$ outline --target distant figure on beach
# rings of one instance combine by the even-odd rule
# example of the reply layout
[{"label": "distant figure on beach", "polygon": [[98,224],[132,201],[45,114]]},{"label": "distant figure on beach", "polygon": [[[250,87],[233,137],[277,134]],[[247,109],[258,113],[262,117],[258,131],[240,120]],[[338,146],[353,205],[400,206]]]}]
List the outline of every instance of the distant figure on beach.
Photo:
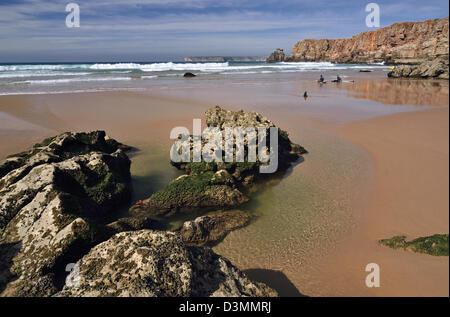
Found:
[{"label": "distant figure on beach", "polygon": [[332,81],[338,83],[342,82],[342,80],[340,76],[338,75],[337,74],[337,79]]},{"label": "distant figure on beach", "polygon": [[319,79],[318,82],[320,83],[324,83],[324,78],[322,74],[321,74]]},{"label": "distant figure on beach", "polygon": [[308,94],[307,91],[305,91],[303,96],[305,100],[308,98]]}]

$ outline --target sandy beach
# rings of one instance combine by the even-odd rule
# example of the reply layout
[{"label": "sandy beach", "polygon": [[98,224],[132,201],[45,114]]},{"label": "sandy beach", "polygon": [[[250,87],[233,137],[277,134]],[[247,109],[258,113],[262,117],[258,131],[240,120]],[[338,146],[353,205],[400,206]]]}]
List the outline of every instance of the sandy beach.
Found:
[{"label": "sandy beach", "polygon": [[[118,92],[0,96],[0,158],[23,150],[46,137],[65,131],[87,131],[101,129],[121,142],[137,147],[140,151],[132,156],[132,172],[135,191],[133,200],[146,198],[165,185],[178,174],[169,163],[170,130],[176,126],[192,127],[192,119],[202,116],[204,110],[217,103],[232,109],[255,110],[267,116],[289,132],[294,141],[305,146],[311,152],[285,179],[259,193],[247,208],[258,216],[258,220],[247,227],[233,232],[213,250],[228,258],[242,270],[267,270],[258,276],[269,283],[277,283],[267,272],[280,270],[294,287],[284,295],[335,296],[449,296],[448,257],[436,257],[381,247],[377,240],[405,234],[410,239],[437,233],[448,233],[449,214],[448,179],[449,146],[448,82],[440,86],[425,83],[425,90],[430,95],[412,103],[407,92],[416,89],[401,82],[397,84],[383,79],[366,79],[365,84],[320,87],[310,82],[285,78],[277,83],[262,80],[256,84],[243,81],[207,82],[170,90],[151,91],[146,93]],[[381,288],[370,289],[365,286],[365,265],[373,261],[381,266]],[[395,102],[386,97],[385,90],[401,92]],[[307,89],[312,98],[305,100],[299,96]]]},{"label": "sandy beach", "polygon": [[[390,249],[377,245],[376,240],[397,235],[405,235],[411,240],[418,237],[448,232],[449,203],[448,194],[449,187],[448,170],[449,151],[448,146],[449,112],[446,108],[397,114],[349,123],[340,132],[343,137],[359,145],[370,154],[374,168],[374,182],[367,204],[363,208],[365,216],[360,226],[324,266],[323,271],[333,273],[328,277],[340,280],[341,286],[339,294],[347,296],[358,296],[362,294],[373,296],[448,296],[448,269],[449,265],[448,257],[435,257]],[[371,261],[380,265],[382,286],[378,289],[364,289],[362,268]],[[336,295],[330,292],[325,295]]]}]

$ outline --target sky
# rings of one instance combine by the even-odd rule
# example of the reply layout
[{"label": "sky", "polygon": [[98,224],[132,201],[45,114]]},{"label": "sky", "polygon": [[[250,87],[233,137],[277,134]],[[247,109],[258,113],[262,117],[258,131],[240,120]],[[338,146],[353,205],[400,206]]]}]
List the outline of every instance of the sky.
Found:
[{"label": "sky", "polygon": [[[449,11],[448,0],[374,0],[370,1],[358,0],[220,0],[31,0],[0,0],[0,63],[15,62],[87,62],[108,61],[112,62],[129,61],[177,61],[186,56],[267,56],[276,48],[281,47],[289,54],[297,41],[307,38],[335,38],[350,37],[360,32],[377,29],[367,27],[365,21],[367,13],[364,9],[369,2],[376,2],[380,8],[380,27],[387,26],[395,22],[414,21],[446,17]],[[70,28],[66,27],[66,5],[71,2],[78,4],[80,9],[80,28]]]}]

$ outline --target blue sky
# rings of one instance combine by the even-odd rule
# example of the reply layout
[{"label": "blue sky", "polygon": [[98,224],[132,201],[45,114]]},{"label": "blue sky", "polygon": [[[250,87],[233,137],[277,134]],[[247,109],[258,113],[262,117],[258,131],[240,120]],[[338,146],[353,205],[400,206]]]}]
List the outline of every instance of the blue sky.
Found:
[{"label": "blue sky", "polygon": [[[234,56],[266,56],[277,47],[283,48],[289,53],[296,42],[305,38],[332,38],[349,37],[360,32],[370,30],[365,24],[365,5],[370,2],[375,2],[380,6],[381,27],[397,22],[418,21],[448,16],[449,6],[446,0],[389,0],[377,1],[349,0],[343,1],[305,0],[100,0],[0,0],[0,62],[122,61],[151,61],[178,60],[186,56],[211,55]],[[81,27],[68,29],[65,24],[66,14],[65,7],[70,1],[80,5]]]}]

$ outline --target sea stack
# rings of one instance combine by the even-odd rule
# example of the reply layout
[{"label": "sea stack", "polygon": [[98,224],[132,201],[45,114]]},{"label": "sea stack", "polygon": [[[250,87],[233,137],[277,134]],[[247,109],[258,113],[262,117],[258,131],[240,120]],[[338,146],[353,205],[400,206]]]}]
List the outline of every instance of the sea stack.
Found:
[{"label": "sea stack", "polygon": [[283,49],[279,48],[278,48],[268,57],[267,62],[270,63],[284,62],[286,57]]}]

